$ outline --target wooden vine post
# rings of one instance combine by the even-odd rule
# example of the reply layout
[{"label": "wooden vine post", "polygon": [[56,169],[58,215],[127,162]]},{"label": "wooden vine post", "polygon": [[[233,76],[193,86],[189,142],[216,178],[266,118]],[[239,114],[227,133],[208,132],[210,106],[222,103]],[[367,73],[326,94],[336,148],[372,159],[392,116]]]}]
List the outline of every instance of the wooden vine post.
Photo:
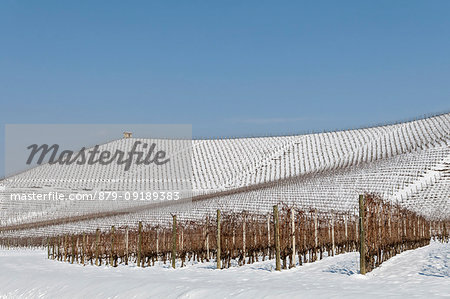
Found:
[{"label": "wooden vine post", "polygon": [[156,229],[156,259],[158,259],[159,253],[159,236],[158,229]]},{"label": "wooden vine post", "polygon": [[332,256],[336,255],[335,254],[335,237],[334,220],[334,215],[332,215],[331,218],[331,231],[332,247]]},{"label": "wooden vine post", "polygon": [[221,269],[221,241],[220,222],[220,218],[221,214],[219,208],[217,211],[217,255],[216,253],[217,259],[216,258],[217,264],[217,269]]},{"label": "wooden vine post", "polygon": [[183,251],[184,235],[184,229],[181,225],[181,234],[180,239],[181,237],[180,246],[180,250]]},{"label": "wooden vine post", "polygon": [[207,218],[206,235],[206,259],[208,262],[210,257],[209,244],[209,218]]},{"label": "wooden vine post", "polygon": [[348,230],[347,219],[347,215],[344,215],[344,223],[345,237],[346,243],[348,239]]},{"label": "wooden vine post", "polygon": [[56,259],[55,258],[55,238],[52,238],[51,240],[52,248],[52,252],[51,257],[52,255],[52,260]]},{"label": "wooden vine post", "polygon": [[62,261],[61,245],[62,239],[61,237],[58,237],[58,241],[57,254],[57,259],[58,261]]},{"label": "wooden vine post", "polygon": [[111,227],[110,248],[110,266],[114,267],[115,266],[114,259],[114,240],[115,226],[113,226]]},{"label": "wooden vine post", "polygon": [[128,227],[126,227],[125,238],[125,265],[128,265],[129,253],[128,242],[129,232]]},{"label": "wooden vine post", "polygon": [[72,259],[71,260],[71,264],[73,264],[75,259],[75,237],[73,234],[71,237],[72,244],[71,251],[71,255]]},{"label": "wooden vine post", "polygon": [[360,273],[364,275],[366,274],[365,253],[365,208],[364,195],[359,195],[359,228],[360,250]]},{"label": "wooden vine post", "polygon": [[247,263],[246,262],[246,219],[244,214],[243,223],[243,264]]},{"label": "wooden vine post", "polygon": [[295,215],[293,207],[291,210],[291,221],[292,245],[292,249],[291,264],[291,268],[296,266],[295,258],[296,250],[295,241],[296,243],[295,232]]},{"label": "wooden vine post", "polygon": [[267,242],[268,254],[268,258],[271,259],[270,246],[271,248],[270,232],[270,214],[268,214],[267,217],[267,238],[268,244]]},{"label": "wooden vine post", "polygon": [[79,246],[79,237],[77,234],[76,241],[76,262],[79,263],[79,255],[78,257],[80,249]]},{"label": "wooden vine post", "polygon": [[278,206],[276,205],[273,206],[274,227],[274,235],[275,249],[276,267],[276,271],[281,271],[280,254],[280,246],[279,229],[279,225]]},{"label": "wooden vine post", "polygon": [[50,244],[49,237],[47,237],[47,249],[48,259],[50,259]]},{"label": "wooden vine post", "polygon": [[83,232],[82,241],[82,247],[81,258],[81,262],[84,266],[85,262],[86,248],[86,236],[85,232]]},{"label": "wooden vine post", "polygon": [[177,240],[177,228],[176,215],[173,215],[173,219],[172,238],[172,257],[171,255],[172,261],[172,268],[176,269],[176,258]]},{"label": "wooden vine post", "polygon": [[96,230],[96,240],[95,245],[96,249],[95,254],[95,265],[97,266],[101,265],[99,263],[99,251],[100,235],[100,230],[98,227]]},{"label": "wooden vine post", "polygon": [[65,235],[64,238],[64,262],[68,261],[67,260],[68,249],[66,248],[68,248],[67,241],[67,235]]},{"label": "wooden vine post", "polygon": [[313,261],[316,261],[317,259],[318,241],[318,216],[317,209],[315,209],[314,212],[314,229],[315,243],[315,247],[314,252]]},{"label": "wooden vine post", "polygon": [[349,251],[348,244],[349,246],[348,241],[348,230],[347,219],[347,215],[344,215],[344,222],[345,238],[345,251],[347,252]]},{"label": "wooden vine post", "polygon": [[142,221],[139,221],[138,228],[138,237],[137,260],[137,266],[139,267],[141,266],[142,242]]}]

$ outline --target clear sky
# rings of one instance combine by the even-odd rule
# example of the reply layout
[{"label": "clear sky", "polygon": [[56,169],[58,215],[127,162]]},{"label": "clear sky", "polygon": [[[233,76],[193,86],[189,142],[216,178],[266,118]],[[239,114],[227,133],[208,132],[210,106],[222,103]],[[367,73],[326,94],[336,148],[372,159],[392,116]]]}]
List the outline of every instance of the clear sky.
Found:
[{"label": "clear sky", "polygon": [[194,136],[205,137],[280,134],[358,127],[419,117],[429,113],[444,112],[450,110],[450,1],[218,1],[18,1],[2,0],[0,4],[0,136],[2,140],[4,123],[192,123]]}]

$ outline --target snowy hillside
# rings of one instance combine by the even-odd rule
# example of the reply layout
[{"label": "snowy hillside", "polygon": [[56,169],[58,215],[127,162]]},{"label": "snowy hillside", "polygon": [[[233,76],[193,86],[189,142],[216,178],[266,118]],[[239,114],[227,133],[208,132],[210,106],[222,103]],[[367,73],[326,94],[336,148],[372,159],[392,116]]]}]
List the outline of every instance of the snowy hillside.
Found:
[{"label": "snowy hillside", "polygon": [[[357,195],[366,192],[378,193],[385,200],[398,203],[431,219],[444,219],[450,216],[450,113],[405,123],[363,129],[293,136],[204,140],[161,140],[124,138],[99,146],[108,150],[125,149],[134,141],[155,142],[168,150],[178,164],[160,169],[133,166],[130,172],[123,171],[123,165],[112,164],[102,168],[98,165],[43,165],[6,179],[0,182],[5,189],[0,193],[0,226],[13,227],[25,224],[40,226],[40,222],[51,221],[54,226],[47,230],[33,229],[28,233],[22,230],[21,235],[41,235],[88,230],[116,225],[135,225],[140,220],[148,222],[170,220],[170,214],[175,213],[183,220],[202,218],[218,209],[267,213],[273,205],[281,202],[302,209],[315,208],[325,211],[354,211],[357,207]],[[134,191],[145,190],[173,190],[185,190],[184,196],[193,196],[193,204],[179,204],[175,206],[159,208],[137,201],[91,202],[63,201],[10,201],[9,194],[20,192],[46,192],[75,193],[90,190]],[[62,224],[66,218],[84,216],[77,222]],[[103,213],[112,214],[100,220],[96,218]],[[190,169],[189,174],[180,170]],[[188,161],[179,157],[189,157]]]}]

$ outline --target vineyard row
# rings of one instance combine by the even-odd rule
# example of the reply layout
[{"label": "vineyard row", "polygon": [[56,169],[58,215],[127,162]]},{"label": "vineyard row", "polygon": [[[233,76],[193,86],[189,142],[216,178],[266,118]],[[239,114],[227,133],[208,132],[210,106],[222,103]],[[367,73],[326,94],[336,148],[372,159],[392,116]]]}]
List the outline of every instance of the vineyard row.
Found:
[{"label": "vineyard row", "polygon": [[282,205],[275,206],[271,215],[261,215],[245,213],[222,213],[218,209],[216,218],[206,217],[201,221],[178,222],[174,214],[172,227],[155,226],[139,222],[137,228],[121,227],[111,227],[110,231],[103,231],[98,230],[94,233],[87,233],[46,237],[14,238],[0,239],[1,246],[46,246],[48,250],[48,258],[64,262],[97,265],[108,265],[115,267],[119,264],[135,264],[140,267],[152,266],[157,262],[171,263],[174,268],[177,260],[181,262],[181,267],[192,261],[202,262],[214,260],[218,269],[275,258],[277,270],[290,268],[340,253],[356,251],[360,252],[361,273],[369,272],[393,256],[404,251],[428,245],[431,238],[448,243],[448,221],[428,221],[422,216],[395,205],[387,204],[374,195],[360,196],[360,216],[340,213],[321,213],[317,210],[299,210]]}]

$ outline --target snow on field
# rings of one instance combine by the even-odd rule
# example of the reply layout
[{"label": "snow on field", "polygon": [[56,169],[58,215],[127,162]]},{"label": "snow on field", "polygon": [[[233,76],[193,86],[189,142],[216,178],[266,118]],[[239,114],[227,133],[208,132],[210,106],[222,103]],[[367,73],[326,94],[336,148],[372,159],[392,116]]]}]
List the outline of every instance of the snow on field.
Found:
[{"label": "snow on field", "polygon": [[281,272],[274,272],[274,260],[222,270],[214,270],[215,263],[196,264],[174,270],[163,264],[143,269],[132,266],[120,266],[116,268],[73,265],[46,259],[46,250],[0,250],[0,298],[177,298],[260,298],[264,297],[289,298],[328,298],[332,297],[397,298],[417,297],[421,298],[450,297],[450,244],[432,243],[428,246],[412,251],[408,251],[394,257],[375,270],[365,276],[358,274],[359,260],[358,253],[347,253]]}]

